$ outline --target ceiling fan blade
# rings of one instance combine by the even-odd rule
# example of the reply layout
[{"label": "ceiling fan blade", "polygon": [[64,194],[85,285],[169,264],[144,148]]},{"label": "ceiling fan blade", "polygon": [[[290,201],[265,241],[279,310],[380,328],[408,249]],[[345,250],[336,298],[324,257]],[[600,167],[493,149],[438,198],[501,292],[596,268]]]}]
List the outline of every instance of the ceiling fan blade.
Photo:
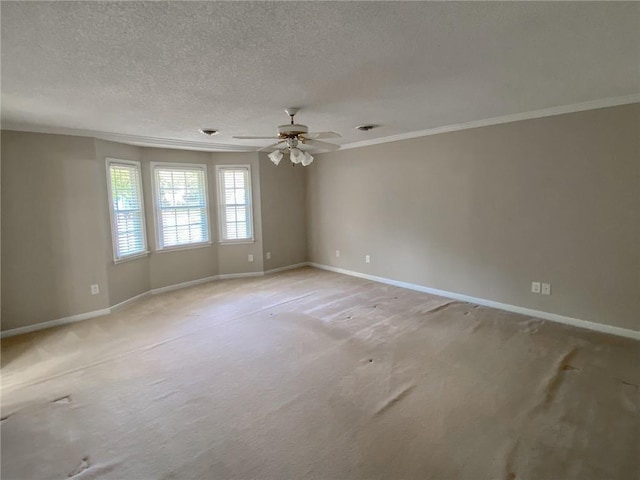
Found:
[{"label": "ceiling fan blade", "polygon": [[238,139],[275,139],[279,137],[271,136],[234,136],[231,138]]},{"label": "ceiling fan blade", "polygon": [[304,138],[303,141],[304,144],[310,146],[315,147],[326,150],[330,150],[331,151],[340,149],[341,147],[340,145],[332,144],[333,143],[324,142],[312,139]]},{"label": "ceiling fan blade", "polygon": [[341,135],[335,132],[327,131],[323,132],[311,132],[302,134],[303,137],[311,139],[337,138],[341,138]]},{"label": "ceiling fan blade", "polygon": [[279,146],[282,145],[283,147],[286,146],[286,142],[282,141],[269,145],[264,147],[263,147],[258,150],[258,152],[269,151],[276,150],[280,148]]}]

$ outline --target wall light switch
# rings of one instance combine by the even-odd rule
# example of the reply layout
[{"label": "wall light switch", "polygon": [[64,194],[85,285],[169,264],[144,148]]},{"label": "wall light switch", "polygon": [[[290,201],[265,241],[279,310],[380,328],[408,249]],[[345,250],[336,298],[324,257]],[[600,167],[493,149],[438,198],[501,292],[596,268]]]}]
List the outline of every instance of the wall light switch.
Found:
[{"label": "wall light switch", "polygon": [[338,257],[340,257],[340,250],[336,250],[335,252],[335,256]]},{"label": "wall light switch", "polygon": [[99,294],[99,286],[98,284],[94,284],[90,286],[91,290],[91,294],[94,295]]},{"label": "wall light switch", "polygon": [[366,255],[365,257],[365,261],[366,263],[370,263],[370,255]]},{"label": "wall light switch", "polygon": [[534,293],[538,293],[538,295],[541,291],[541,286],[540,282],[532,282],[531,287],[531,292]]},{"label": "wall light switch", "polygon": [[271,259],[271,252],[266,252],[266,258],[267,260]]},{"label": "wall light switch", "polygon": [[252,254],[248,254],[248,262],[253,262],[254,260],[254,255]]},{"label": "wall light switch", "polygon": [[547,283],[542,283],[542,287],[541,292],[543,295],[551,295],[551,284]]}]

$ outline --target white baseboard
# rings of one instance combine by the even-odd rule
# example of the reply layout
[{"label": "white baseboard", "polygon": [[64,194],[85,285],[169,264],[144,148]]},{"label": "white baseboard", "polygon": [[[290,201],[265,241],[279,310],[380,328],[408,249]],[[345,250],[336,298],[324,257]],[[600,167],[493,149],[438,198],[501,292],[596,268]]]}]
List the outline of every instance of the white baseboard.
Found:
[{"label": "white baseboard", "polygon": [[546,312],[475,297],[381,277],[312,262],[302,262],[297,264],[281,267],[263,272],[254,272],[235,274],[227,274],[212,276],[155,289],[142,293],[108,308],[70,316],[54,320],[8,330],[0,332],[0,338],[8,337],[32,332],[106,315],[148,296],[188,287],[217,280],[239,278],[255,277],[308,266],[404,288],[507,311],[609,334],[640,340],[640,332],[633,330],[598,323]]},{"label": "white baseboard", "polygon": [[77,322],[109,314],[112,310],[109,308],[88,312],[39,323],[16,328],[0,332],[0,338],[9,337],[34,332],[40,330]]},{"label": "white baseboard", "polygon": [[158,288],[152,289],[148,292],[152,295],[154,295],[184,288],[214,281],[219,279],[219,275],[215,275],[181,283]]},{"label": "white baseboard", "polygon": [[153,289],[130,298],[108,308],[79,314],[53,320],[2,331],[0,333],[0,338],[9,337],[33,332],[66,324],[73,323],[109,314],[146,297],[201,284],[220,280],[263,276],[266,273],[273,273],[308,265],[304,262],[299,264],[283,267],[265,272],[252,272],[232,274],[224,274],[212,276],[167,286]]},{"label": "white baseboard", "polygon": [[264,271],[264,275],[272,274],[280,272],[299,268],[307,266],[309,266],[309,262],[303,262],[295,264],[294,264],[282,267],[280,267]]},{"label": "white baseboard", "polygon": [[142,299],[151,295],[151,291],[147,291],[130,298],[121,302],[110,307],[110,312],[114,312],[130,304]]},{"label": "white baseboard", "polygon": [[218,279],[222,280],[231,279],[245,278],[254,277],[259,277],[264,275],[264,272],[247,272],[245,273],[222,274],[218,275]]},{"label": "white baseboard", "polygon": [[326,265],[309,262],[307,265],[320,269],[365,279],[373,281],[453,299],[485,306],[542,319],[609,334],[640,340],[640,331],[632,330],[598,323],[546,312],[508,304],[452,292],[437,289],[367,274]]}]

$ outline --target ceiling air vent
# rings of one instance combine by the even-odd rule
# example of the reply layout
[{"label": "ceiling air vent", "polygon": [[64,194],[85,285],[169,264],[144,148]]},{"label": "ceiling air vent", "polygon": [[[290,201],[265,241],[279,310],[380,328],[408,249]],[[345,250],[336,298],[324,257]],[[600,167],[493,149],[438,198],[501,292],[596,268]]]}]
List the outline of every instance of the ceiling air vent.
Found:
[{"label": "ceiling air vent", "polygon": [[220,133],[219,130],[213,129],[204,129],[204,128],[199,130],[200,132],[201,133],[208,136],[212,136],[216,135]]}]

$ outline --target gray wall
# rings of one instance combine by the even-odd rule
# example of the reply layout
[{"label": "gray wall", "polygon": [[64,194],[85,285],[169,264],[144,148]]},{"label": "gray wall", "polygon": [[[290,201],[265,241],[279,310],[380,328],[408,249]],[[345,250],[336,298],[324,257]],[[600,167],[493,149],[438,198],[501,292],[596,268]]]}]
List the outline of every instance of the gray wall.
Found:
[{"label": "gray wall", "polygon": [[[2,131],[2,260],[2,331],[107,308],[150,290],[223,274],[229,275],[263,272],[263,259],[260,161],[257,153],[211,153],[138,147],[83,137]],[[212,246],[156,253],[150,164],[152,161],[207,164]],[[113,263],[105,161],[107,157],[140,161],[142,167],[147,233],[151,255],[118,263]],[[254,227],[255,242],[239,245],[218,245],[215,165],[250,164],[252,176]],[[265,179],[267,191],[295,190],[303,200],[292,206],[295,218],[304,207],[304,177],[270,175]],[[301,234],[287,239],[286,246],[297,252],[305,250],[304,220]],[[90,284],[100,285],[100,295],[90,295]],[[298,188],[285,184],[290,180],[302,182]],[[254,262],[248,262],[248,254],[253,254]],[[295,257],[297,261],[304,261],[306,257]]]},{"label": "gray wall", "polygon": [[[640,331],[640,105],[636,104],[468,130],[319,155],[307,171],[309,257],[310,261],[472,296]],[[551,297],[529,293],[532,280],[552,283]],[[364,255],[371,255],[371,264],[365,264]],[[337,259],[335,249],[342,251]]]},{"label": "gray wall", "polygon": [[[306,188],[304,167],[299,166],[293,167],[286,158],[276,167],[263,152],[260,157],[262,224],[264,251],[264,260],[265,270],[270,270],[307,261],[306,218]],[[266,252],[271,252],[271,259],[266,258]]]},{"label": "gray wall", "polygon": [[[2,213],[1,296],[2,331],[105,308],[152,289],[215,275],[259,272],[308,260],[325,264],[529,308],[632,329],[640,330],[640,105],[636,104],[457,132],[320,155],[310,167],[273,166],[264,155],[190,152],[136,147],[82,137],[2,131],[1,202]],[[255,244],[221,245],[156,254],[149,168],[150,161],[207,163],[209,172],[212,237],[217,240],[215,164],[252,164]],[[117,264],[113,264],[106,187],[105,156],[142,161],[150,256]],[[531,281],[552,282],[552,296],[529,294]],[[89,285],[99,283],[101,294],[91,296]],[[372,264],[363,263],[366,253],[372,256]],[[254,263],[248,263],[247,254],[254,254]]]},{"label": "gray wall", "polygon": [[[109,227],[104,221],[103,212],[104,199],[98,194],[104,181],[104,164],[96,160],[94,140],[90,138],[10,132],[3,131],[1,136],[2,158],[2,329],[9,329],[109,307],[105,258]],[[90,285],[96,283],[102,286],[100,294],[91,296]]]}]

